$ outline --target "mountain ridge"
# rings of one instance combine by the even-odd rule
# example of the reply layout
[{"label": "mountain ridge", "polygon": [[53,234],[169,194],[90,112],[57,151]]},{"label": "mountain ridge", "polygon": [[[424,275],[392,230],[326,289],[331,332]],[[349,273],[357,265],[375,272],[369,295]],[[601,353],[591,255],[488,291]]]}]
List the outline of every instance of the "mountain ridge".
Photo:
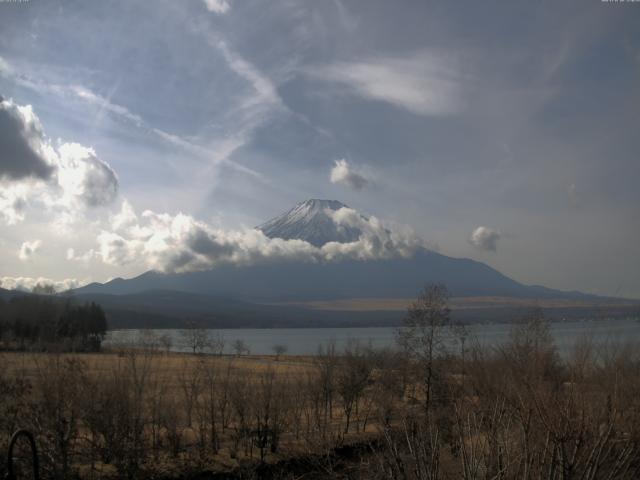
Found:
[{"label": "mountain ridge", "polygon": [[167,273],[149,271],[130,279],[115,279],[103,284],[95,283],[76,289],[75,293],[93,293],[130,294],[153,289],[170,289],[207,295],[228,295],[250,301],[322,300],[338,298],[404,297],[415,297],[426,283],[444,283],[453,296],[488,296],[499,295],[529,298],[576,297],[594,297],[580,292],[566,292],[539,286],[528,286],[511,279],[485,264],[469,259],[459,259],[422,249],[412,257],[387,260],[363,261],[351,260],[321,264],[312,264],[300,262],[246,266],[222,265],[212,270],[183,273]]}]

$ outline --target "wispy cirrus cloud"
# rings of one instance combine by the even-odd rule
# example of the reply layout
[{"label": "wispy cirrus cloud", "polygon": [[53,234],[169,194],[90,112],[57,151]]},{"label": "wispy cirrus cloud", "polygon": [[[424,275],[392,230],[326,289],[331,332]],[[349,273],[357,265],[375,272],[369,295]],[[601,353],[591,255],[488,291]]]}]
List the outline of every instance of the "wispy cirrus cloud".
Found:
[{"label": "wispy cirrus cloud", "polygon": [[462,109],[461,95],[462,91],[462,76],[454,64],[444,56],[434,52],[424,51],[400,58],[392,57],[371,57],[362,61],[342,61],[306,69],[305,73],[313,78],[347,87],[348,92],[366,99],[385,102],[418,115],[429,116],[452,114]]},{"label": "wispy cirrus cloud", "polygon": [[277,105],[279,98],[274,94],[275,88],[248,63],[235,55],[223,42],[219,44],[220,50],[232,70],[250,82],[258,94],[245,101],[241,106],[248,123],[246,128],[235,129],[233,134],[222,139],[214,139],[200,144],[191,140],[148,124],[142,117],[125,106],[112,101],[113,90],[109,95],[104,96],[83,85],[56,83],[24,73],[20,73],[0,56],[0,75],[21,86],[42,94],[50,94],[64,100],[72,100],[80,102],[95,111],[94,118],[98,122],[105,112],[128,125],[132,125],[142,133],[147,134],[208,162],[213,165],[223,164],[237,171],[261,179],[265,178],[259,172],[233,161],[230,158],[233,152],[247,143],[249,134],[261,119],[266,106]]},{"label": "wispy cirrus cloud", "polygon": [[126,107],[112,101],[113,89],[109,95],[105,97],[80,84],[72,82],[64,83],[50,80],[18,70],[10,64],[7,60],[0,57],[0,75],[17,85],[42,94],[54,95],[62,99],[79,101],[95,109],[97,120],[101,117],[104,112],[108,112],[120,119],[131,123],[142,128],[143,121],[140,115],[132,112]]},{"label": "wispy cirrus cloud", "polygon": [[121,105],[112,102],[110,98],[100,95],[85,87],[78,85],[68,86],[69,91],[78,98],[98,108],[98,118],[104,110],[127,120],[140,127],[143,125],[143,121],[140,115],[133,113],[127,108]]}]

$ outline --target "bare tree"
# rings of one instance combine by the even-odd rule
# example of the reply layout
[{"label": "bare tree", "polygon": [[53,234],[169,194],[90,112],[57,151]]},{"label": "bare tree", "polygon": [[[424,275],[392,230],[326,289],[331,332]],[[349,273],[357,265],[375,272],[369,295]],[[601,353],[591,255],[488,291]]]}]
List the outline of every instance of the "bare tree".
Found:
[{"label": "bare tree", "polygon": [[260,455],[260,460],[264,461],[268,446],[273,454],[278,448],[281,433],[284,427],[285,416],[283,410],[285,403],[286,391],[284,383],[279,380],[273,370],[268,370],[261,374],[259,380],[254,388],[254,394],[252,397],[253,428],[252,433],[254,443],[258,447]]},{"label": "bare tree", "polygon": [[372,369],[372,365],[366,351],[355,342],[347,347],[337,370],[337,391],[341,398],[345,419],[345,426],[344,433],[348,433],[354,408],[357,414],[359,400],[360,401],[371,375]]},{"label": "bare tree", "polygon": [[233,359],[230,357],[226,364],[224,371],[220,376],[220,380],[218,384],[218,391],[216,397],[216,405],[220,420],[220,426],[223,434],[229,425],[231,413],[230,402],[230,391],[232,379],[232,373],[234,373],[233,363]]},{"label": "bare tree", "polygon": [[244,354],[250,355],[250,350],[248,346],[243,340],[239,339],[237,339],[233,344],[233,348],[237,356],[240,356]]},{"label": "bare tree", "polygon": [[187,321],[185,327],[181,332],[184,346],[192,351],[193,354],[202,353],[210,344],[210,340],[208,331],[195,321]]},{"label": "bare tree", "polygon": [[320,346],[315,360],[319,375],[319,383],[322,390],[323,399],[324,415],[323,423],[326,425],[329,419],[333,419],[333,405],[336,381],[335,377],[338,360],[336,352],[335,342],[330,342],[326,347]]},{"label": "bare tree", "polygon": [[203,370],[200,366],[200,361],[196,364],[190,361],[192,359],[188,357],[183,359],[181,367],[179,371],[179,385],[182,392],[183,398],[182,404],[185,410],[186,416],[186,426],[190,429],[192,422],[192,413],[198,397],[202,388],[202,378]]},{"label": "bare tree", "polygon": [[146,410],[149,420],[147,429],[149,433],[152,452],[155,460],[158,460],[160,455],[162,425],[163,417],[164,404],[163,400],[168,393],[167,369],[165,367],[165,358],[158,358],[154,364],[154,370],[152,375],[150,375],[149,381],[148,394],[145,396]]},{"label": "bare tree", "polygon": [[208,345],[209,350],[216,355],[221,356],[223,353],[226,342],[224,337],[221,333],[217,332],[213,334],[209,332]]},{"label": "bare tree", "polygon": [[162,410],[160,418],[161,424],[164,430],[166,440],[169,446],[169,453],[174,458],[178,457],[183,447],[183,443],[184,431],[180,416],[180,402],[172,396],[166,396],[162,398]]},{"label": "bare tree", "polygon": [[152,330],[144,329],[138,333],[136,342],[136,346],[141,348],[152,352],[157,350],[159,348],[160,342],[158,335]]},{"label": "bare tree", "polygon": [[249,384],[246,375],[236,375],[230,384],[229,395],[229,403],[233,412],[233,436],[232,434],[233,444],[231,451],[232,457],[236,456],[241,443],[244,447],[244,452],[247,456],[252,446],[250,439],[251,435],[251,409],[253,405],[252,396],[249,392],[253,390]]},{"label": "bare tree", "polygon": [[36,361],[37,369],[37,381],[35,385],[36,403],[34,422],[44,444],[43,450],[45,462],[53,478],[67,478],[72,476],[71,471],[73,447],[79,435],[81,411],[80,404],[80,388],[82,384],[81,379],[85,370],[85,365],[76,358],[66,358],[56,355],[51,361],[45,362]]},{"label": "bare tree", "polygon": [[102,462],[115,465],[120,478],[134,478],[138,472],[140,465],[145,461],[147,441],[145,429],[149,422],[147,415],[147,388],[153,375],[152,366],[153,356],[149,354],[141,355],[131,352],[122,361],[119,357],[117,363],[112,364],[110,368],[99,377],[87,377],[82,379],[82,423],[89,436],[91,452],[98,452]]},{"label": "bare tree", "polygon": [[277,344],[272,347],[273,352],[276,354],[276,360],[280,360],[280,356],[284,355],[287,351],[288,350],[286,345],[281,344]]},{"label": "bare tree", "polygon": [[429,412],[432,399],[435,370],[434,366],[436,357],[445,351],[445,339],[448,333],[447,329],[450,325],[450,310],[448,306],[449,293],[444,285],[435,284],[427,286],[416,300],[409,306],[403,327],[398,330],[398,344],[405,349],[409,356],[418,366],[424,391],[424,404],[425,412]]},{"label": "bare tree", "polygon": [[173,339],[170,334],[164,333],[166,334],[162,334],[159,338],[159,342],[163,349],[165,353],[169,353],[170,352],[173,345]]},{"label": "bare tree", "polygon": [[200,435],[203,446],[207,443],[207,439],[213,453],[217,453],[220,445],[219,435],[218,414],[217,408],[219,400],[221,385],[220,379],[221,373],[217,364],[210,358],[200,364],[202,381],[202,394],[197,405],[198,414],[201,419],[199,423],[202,431]]},{"label": "bare tree", "polygon": [[534,308],[518,322],[514,324],[510,332],[510,339],[503,351],[511,365],[529,377],[534,376],[547,376],[552,375],[559,365],[559,360],[550,330],[550,323],[545,319],[542,309]]}]

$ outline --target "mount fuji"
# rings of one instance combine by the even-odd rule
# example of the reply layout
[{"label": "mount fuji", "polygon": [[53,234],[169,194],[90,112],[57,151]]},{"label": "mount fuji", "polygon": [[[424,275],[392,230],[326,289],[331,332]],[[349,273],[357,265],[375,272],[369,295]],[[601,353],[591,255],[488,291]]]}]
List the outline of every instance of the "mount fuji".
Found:
[{"label": "mount fuji", "polygon": [[[286,240],[295,239],[303,240],[319,248],[329,242],[347,243],[357,241],[362,233],[358,228],[337,225],[327,212],[334,212],[349,206],[335,200],[310,199],[300,203],[290,210],[256,227],[264,233],[268,238],[281,238]],[[362,220],[368,220],[363,215]]]},{"label": "mount fuji", "polygon": [[[577,303],[600,302],[602,298],[575,292],[567,292],[519,283],[485,264],[471,259],[450,257],[428,249],[418,244],[410,255],[366,259],[347,257],[332,261],[328,260],[311,262],[299,260],[274,261],[248,265],[224,263],[209,270],[180,273],[166,273],[150,271],[131,279],[115,279],[103,284],[95,283],[76,289],[73,293],[81,298],[95,300],[115,312],[119,325],[131,326],[140,316],[124,314],[144,310],[149,320],[144,324],[156,324],[170,312],[170,318],[202,317],[209,324],[230,326],[317,325],[332,322],[384,323],[392,318],[398,321],[398,312],[390,316],[380,307],[378,312],[328,310],[305,308],[312,304],[332,302],[344,305],[349,300],[370,301],[414,298],[427,283],[444,283],[453,297],[507,298],[522,301],[560,301]],[[358,249],[366,235],[372,235],[359,227],[368,228],[371,219],[354,211],[339,201],[311,199],[300,203],[288,211],[256,227],[269,238],[304,241],[319,249],[330,247]],[[367,240],[393,249],[393,233],[381,226],[377,230],[378,237]],[[346,212],[358,221],[347,223],[336,221],[336,217]],[[173,320],[165,320],[159,323],[173,325]]]},{"label": "mount fuji", "polygon": [[[470,259],[449,257],[418,245],[410,256],[405,255],[392,258],[361,260],[348,257],[342,260],[313,262],[291,260],[250,265],[222,264],[210,270],[181,273],[166,273],[150,271],[131,279],[115,279],[104,284],[94,283],[75,290],[75,293],[135,294],[152,289],[175,290],[200,294],[223,295],[250,301],[307,301],[351,298],[414,297],[426,283],[445,283],[453,296],[510,296],[530,298],[563,297],[582,294],[557,291],[538,286],[527,286],[511,279],[485,264]],[[335,221],[334,215],[345,209],[355,212],[340,201],[311,199],[298,204],[290,210],[256,227],[268,237],[289,240],[303,240],[317,247],[325,247],[333,241],[340,247],[358,241],[365,233],[358,225],[344,224]],[[384,238],[374,240],[392,249],[391,232],[385,228],[380,228]],[[368,226],[369,217],[356,213],[362,223]]]}]

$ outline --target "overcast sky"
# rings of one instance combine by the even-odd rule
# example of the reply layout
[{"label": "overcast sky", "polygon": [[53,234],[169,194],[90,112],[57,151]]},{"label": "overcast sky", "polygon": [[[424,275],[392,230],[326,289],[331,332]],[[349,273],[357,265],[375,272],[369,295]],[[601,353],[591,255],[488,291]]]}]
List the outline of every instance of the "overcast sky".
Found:
[{"label": "overcast sky", "polygon": [[[248,252],[263,240],[247,236],[247,230],[309,198],[333,198],[406,231],[405,225],[443,254],[480,260],[521,282],[563,289],[640,298],[640,3],[470,1],[260,1],[228,0],[67,2],[30,0],[0,3],[0,276],[5,287],[45,278],[70,284],[132,276],[168,263],[163,253],[189,237],[189,250],[179,264],[189,266],[193,255],[214,249],[202,239],[224,238],[225,252],[234,241]],[[290,245],[279,246],[278,254],[288,254]]]}]

